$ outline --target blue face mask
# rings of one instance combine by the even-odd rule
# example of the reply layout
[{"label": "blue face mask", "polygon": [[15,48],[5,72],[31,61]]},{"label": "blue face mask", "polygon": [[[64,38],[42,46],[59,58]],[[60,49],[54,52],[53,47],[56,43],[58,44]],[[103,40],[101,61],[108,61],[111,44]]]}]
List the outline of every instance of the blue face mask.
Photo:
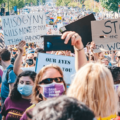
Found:
[{"label": "blue face mask", "polygon": [[13,52],[14,56],[16,53],[17,52]]},{"label": "blue face mask", "polygon": [[30,96],[32,94],[32,90],[33,86],[29,85],[24,85],[18,84],[17,89],[21,95],[26,96]]}]

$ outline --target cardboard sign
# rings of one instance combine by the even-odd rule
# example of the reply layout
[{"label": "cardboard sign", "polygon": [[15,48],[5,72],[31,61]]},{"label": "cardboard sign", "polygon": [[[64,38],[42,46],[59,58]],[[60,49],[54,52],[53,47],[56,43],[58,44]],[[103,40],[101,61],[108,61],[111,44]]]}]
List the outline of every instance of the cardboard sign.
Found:
[{"label": "cardboard sign", "polygon": [[72,75],[76,74],[75,73],[75,64],[74,66],[75,59],[74,57],[62,56],[50,54],[39,53],[38,55],[38,59],[36,63],[36,70],[35,68],[36,72],[36,73],[40,73],[39,72],[42,68],[43,67],[46,65],[52,64],[56,64],[57,65],[63,70],[64,75],[64,79],[68,85],[69,84],[70,84],[72,79]]},{"label": "cardboard sign", "polygon": [[97,21],[93,21],[91,22],[92,28],[92,40],[95,42],[97,49],[102,48],[110,51],[113,50],[120,50],[120,37],[119,32],[120,34],[119,27],[119,19],[106,19],[108,20]]},{"label": "cardboard sign", "polygon": [[21,15],[7,16],[3,16],[2,19],[2,25],[4,32],[4,34],[5,44],[8,45],[18,44],[21,40],[25,40],[27,43],[30,42],[37,42],[41,40],[41,35],[45,35],[46,33],[46,20],[45,13],[43,12],[36,13]]}]

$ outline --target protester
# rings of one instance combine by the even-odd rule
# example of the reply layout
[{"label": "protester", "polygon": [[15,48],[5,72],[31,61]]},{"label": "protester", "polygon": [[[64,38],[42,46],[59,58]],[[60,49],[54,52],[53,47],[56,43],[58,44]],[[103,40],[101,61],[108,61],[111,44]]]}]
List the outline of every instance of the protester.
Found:
[{"label": "protester", "polygon": [[26,71],[19,74],[19,76],[17,78],[9,97],[6,99],[2,110],[2,114],[3,118],[2,120],[19,120],[23,113],[26,109],[27,108],[31,105],[31,101],[30,101],[32,97],[32,89],[35,81],[36,73],[31,71]]},{"label": "protester", "polygon": [[[0,32],[0,63],[2,67],[0,65],[0,79],[2,76],[2,85],[1,89],[2,105],[3,109],[2,110],[3,120],[7,119],[18,120],[26,120],[28,114],[28,119],[38,119],[48,120],[52,119],[61,120],[59,119],[66,120],[68,119],[73,120],[79,119],[100,120],[110,120],[115,118],[118,113],[116,120],[119,120],[120,116],[117,110],[117,97],[115,91],[117,91],[120,83],[120,74],[119,70],[120,66],[120,55],[119,51],[115,51],[118,47],[119,44],[113,45],[113,47],[111,43],[108,43],[109,48],[111,48],[111,51],[105,50],[106,49],[103,43],[102,39],[108,38],[110,34],[98,36],[101,38],[100,45],[98,45],[97,41],[88,42],[88,43],[85,47],[86,41],[83,37],[83,44],[82,42],[82,38],[85,28],[86,30],[84,36],[88,36],[88,33],[86,34],[88,26],[83,26],[83,33],[80,32],[81,36],[74,32],[68,31],[66,25],[73,22],[78,20],[86,15],[90,14],[89,11],[86,11],[83,6],[81,10],[77,8],[57,7],[43,6],[41,5],[37,7],[33,6],[23,8],[21,12],[24,16],[21,22],[19,33],[14,25],[18,19],[16,17],[7,22],[11,23],[9,24],[6,23],[6,18],[4,18],[3,25],[8,27],[5,28],[4,35],[1,40],[1,29]],[[43,34],[42,28],[45,28],[46,32],[43,33],[45,34],[55,35],[58,34],[63,36],[61,38],[65,40],[64,43],[67,44],[71,39],[71,44],[74,48],[74,50],[68,51],[69,50],[63,51],[64,50],[58,51],[43,51],[44,43],[42,39],[38,41],[38,38]],[[67,68],[67,63],[64,67],[62,72],[61,68],[63,64],[59,67],[59,66],[52,64],[52,59],[50,65],[45,66],[47,63],[39,58],[37,58],[39,53],[43,53],[43,58],[45,54],[46,56],[53,56],[49,54],[59,55],[63,55],[55,58],[62,58],[62,64],[66,57],[70,62],[75,61],[75,70],[71,63]],[[33,24],[34,23],[41,23],[38,25],[34,24],[34,26],[27,26],[28,21],[25,17],[29,15],[25,15],[27,10],[34,13],[36,12],[45,11],[46,16],[46,22],[44,17],[38,17],[32,16],[34,17],[28,20]],[[106,19],[108,17],[105,15],[95,15],[98,20]],[[15,44],[25,36],[25,41],[21,41],[18,45],[7,45],[13,43]],[[44,27],[40,26],[40,25],[45,22],[48,24]],[[37,77],[35,78],[36,73],[31,71],[37,71]],[[10,40],[7,40],[8,35],[10,36]],[[44,21],[39,22],[39,18]],[[39,63],[43,65],[43,69],[39,64]],[[69,79],[65,79],[67,74]],[[4,40],[7,47],[3,44]],[[110,73],[111,70],[113,77],[113,79]],[[17,33],[21,35],[22,36],[17,36]],[[14,26],[14,30],[10,27]],[[70,74],[70,70],[74,75]],[[65,69],[70,69],[69,72]],[[20,91],[23,87],[23,92]],[[74,77],[73,81],[70,79]],[[85,105],[81,104],[82,101]],[[6,44],[6,40],[9,43]],[[1,74],[3,69],[3,75]],[[63,76],[63,72],[66,74]],[[66,95],[67,93],[67,97],[62,95]],[[88,38],[87,40],[92,40]],[[16,75],[18,76],[16,80]],[[103,47],[104,49],[99,48]],[[111,40],[113,39],[111,36]],[[107,68],[109,68],[109,72]],[[93,112],[92,114],[91,109]],[[56,60],[57,65],[57,59]]]},{"label": "protester", "polygon": [[[41,101],[43,101],[47,99],[48,98],[56,97],[62,95],[66,93],[67,87],[66,89],[66,84],[63,78],[65,77],[63,77],[63,73],[62,71],[58,66],[54,65],[51,64],[51,65],[46,66],[42,68],[38,74],[37,74],[34,87],[33,88],[32,103],[34,104],[31,109],[31,106],[30,109],[27,110],[31,111],[35,105]],[[20,120],[26,120],[27,118],[26,113],[25,113]]]},{"label": "protester", "polygon": [[17,48],[13,48],[12,51],[12,57],[16,59],[17,55]]},{"label": "protester", "polygon": [[31,54],[27,54],[26,60],[26,64],[25,67],[34,67],[35,66],[34,61],[34,54],[30,53]]},{"label": "protester", "polygon": [[[93,112],[82,103],[77,100],[73,98],[64,96],[61,96],[57,98],[48,99],[48,100],[38,104],[35,108],[34,107],[33,113],[28,113],[29,119],[34,120],[96,120]],[[49,114],[48,112],[49,110]]]},{"label": "protester", "polygon": [[[57,66],[55,65],[49,65],[47,66],[42,68],[39,73],[38,73],[36,78],[34,87],[33,88],[33,92],[32,103],[36,105],[31,106],[33,107],[27,110],[32,111],[34,106],[37,105],[38,102],[46,100],[48,98],[56,97],[66,93],[67,87],[66,89],[66,85],[64,79],[62,70]],[[77,55],[76,56],[77,60],[76,58],[76,70],[78,69],[87,62],[85,56],[83,49],[83,46],[80,36],[74,32],[67,32],[65,33],[64,33],[62,37],[63,39],[66,38],[65,43],[67,44],[70,38],[72,38],[72,46],[73,44],[76,48],[75,50]],[[25,112],[21,118],[20,120],[25,120],[27,119],[26,112]],[[80,58],[82,62],[77,62],[79,61]],[[82,57],[83,55],[82,60],[80,56],[82,55]],[[77,49],[81,49],[79,50],[77,52]],[[49,90],[47,89],[52,88]],[[75,37],[76,34],[76,39]],[[68,37],[69,35],[69,39]],[[22,50],[22,47],[21,48]],[[55,89],[52,89],[53,88]]]},{"label": "protester", "polygon": [[5,100],[8,96],[11,91],[12,88],[16,78],[15,72],[14,74],[13,69],[13,65],[11,64],[10,57],[11,56],[10,52],[6,49],[2,49],[0,52],[0,56],[1,60],[0,63],[4,70],[3,72],[2,81],[1,91],[2,103],[3,104]]},{"label": "protester", "polygon": [[[116,94],[114,88],[113,79],[111,74],[109,70],[104,66],[98,63],[89,63],[83,67],[77,72],[75,77],[69,89],[68,90],[67,95],[71,97],[73,97],[86,104],[95,114],[95,116],[101,120],[102,120],[102,118],[108,117],[108,120],[109,120],[116,117],[115,115],[117,112],[117,99]],[[114,116],[109,116],[112,115]]]},{"label": "protester", "polygon": [[113,80],[114,80],[114,84],[120,84],[120,67],[114,67],[116,66],[112,67],[108,67],[112,74]]}]

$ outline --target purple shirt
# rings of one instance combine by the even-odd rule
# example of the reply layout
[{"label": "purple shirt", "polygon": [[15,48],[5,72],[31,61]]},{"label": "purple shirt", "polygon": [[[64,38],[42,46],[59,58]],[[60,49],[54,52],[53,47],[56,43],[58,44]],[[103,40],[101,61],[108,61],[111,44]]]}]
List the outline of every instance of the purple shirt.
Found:
[{"label": "purple shirt", "polygon": [[32,112],[35,106],[35,104],[34,104],[28,108],[24,113],[20,119],[21,120],[27,120],[27,116],[26,112]]},{"label": "purple shirt", "polygon": [[26,109],[27,108],[30,106],[31,106],[30,100],[24,99],[22,98],[18,101],[12,101],[9,96],[5,101],[1,114],[3,114],[1,115],[6,117],[5,120],[20,120],[21,117],[23,113]]}]

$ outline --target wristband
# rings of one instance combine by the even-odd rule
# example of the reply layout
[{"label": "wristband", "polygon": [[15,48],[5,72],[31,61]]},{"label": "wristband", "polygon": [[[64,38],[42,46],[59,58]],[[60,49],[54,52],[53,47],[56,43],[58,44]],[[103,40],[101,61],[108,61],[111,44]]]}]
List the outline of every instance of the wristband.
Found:
[{"label": "wristband", "polygon": [[76,51],[78,52],[84,49],[84,47],[80,49],[75,48]]}]

